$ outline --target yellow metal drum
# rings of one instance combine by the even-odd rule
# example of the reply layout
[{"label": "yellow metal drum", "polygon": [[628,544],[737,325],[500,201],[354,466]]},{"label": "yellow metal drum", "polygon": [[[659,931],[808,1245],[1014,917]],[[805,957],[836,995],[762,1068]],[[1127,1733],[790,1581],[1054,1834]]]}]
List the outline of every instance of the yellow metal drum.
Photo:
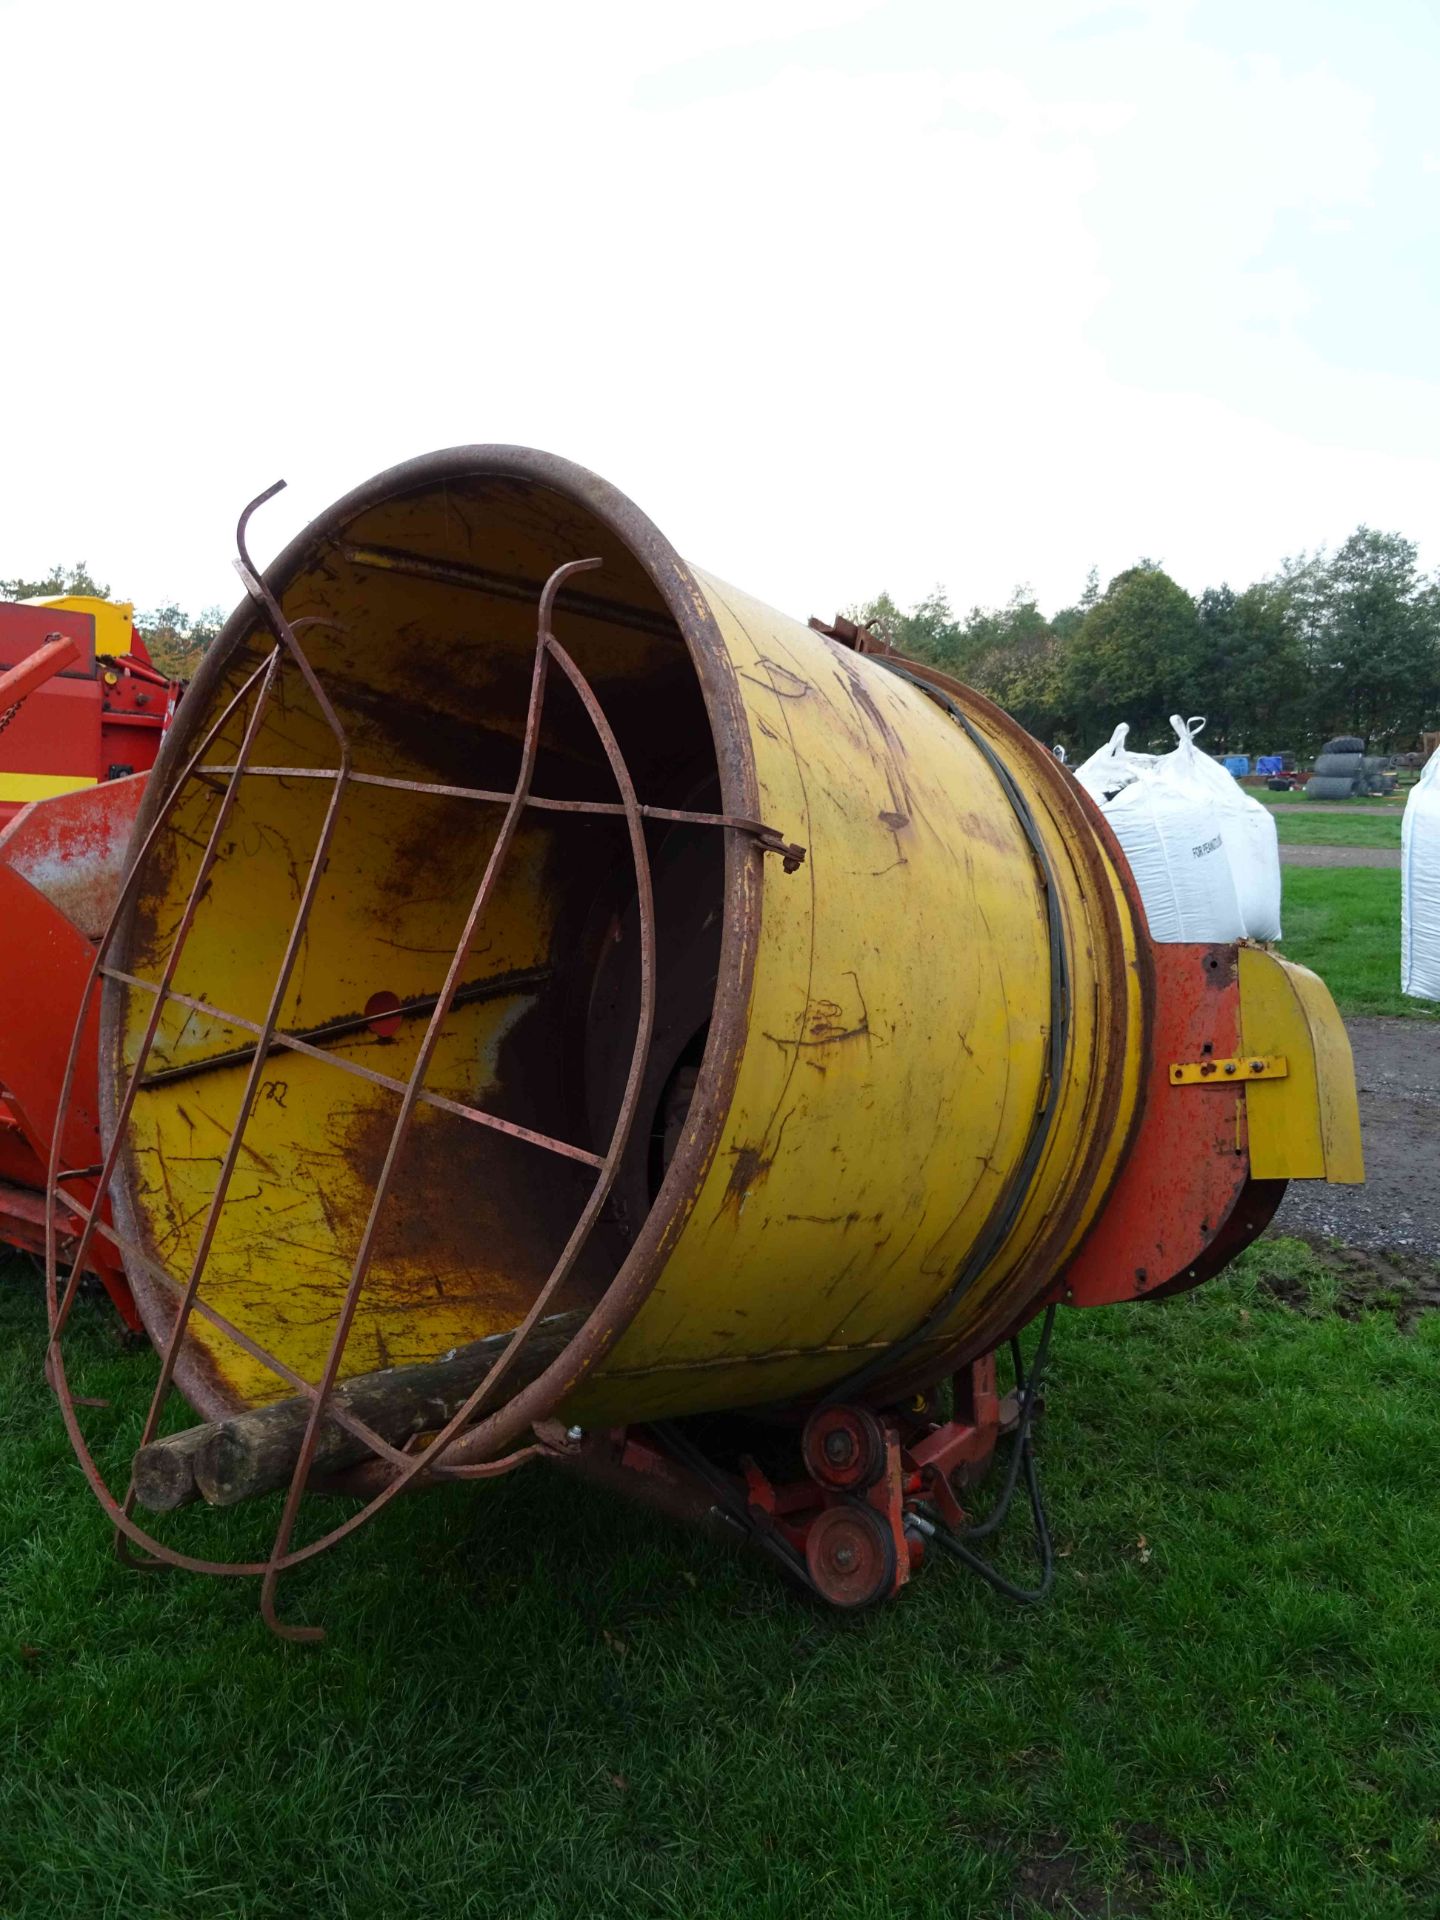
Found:
[{"label": "yellow metal drum", "polygon": [[[148,1326],[163,1339],[181,1289],[199,1274],[178,1378],[205,1413],[271,1400],[321,1376],[409,1072],[520,769],[541,585],[561,563],[597,555],[603,565],[561,593],[553,629],[598,699],[643,806],[656,905],[655,1024],[632,1129],[603,1213],[556,1304],[588,1311],[583,1337],[493,1425],[496,1446],[542,1412],[614,1421],[810,1397],[920,1333],[921,1365],[984,1351],[1030,1311],[1103,1202],[1135,1119],[1144,1042],[1143,936],[1109,848],[1062,769],[1004,716],[954,685],[853,649],[687,567],[633,505],[581,469],[522,449],[461,448],[382,474],[307,528],[268,574],[333,715],[292,660],[280,663],[228,815],[222,798],[260,692],[257,682],[205,741],[274,643],[253,607],[235,615],[182,705],[140,823],[155,828],[107,989],[106,1129],[124,1138],[115,1213]],[[640,997],[637,880],[601,735],[571,684],[552,672],[539,733],[534,796],[470,949],[378,1227],[341,1373],[421,1361],[520,1321],[578,1221],[614,1132]],[[335,834],[276,1022],[298,1044],[269,1053],[221,1207],[216,1186],[343,753]],[[793,872],[752,827],[806,850]],[[148,1057],[141,1042],[175,955]]]}]

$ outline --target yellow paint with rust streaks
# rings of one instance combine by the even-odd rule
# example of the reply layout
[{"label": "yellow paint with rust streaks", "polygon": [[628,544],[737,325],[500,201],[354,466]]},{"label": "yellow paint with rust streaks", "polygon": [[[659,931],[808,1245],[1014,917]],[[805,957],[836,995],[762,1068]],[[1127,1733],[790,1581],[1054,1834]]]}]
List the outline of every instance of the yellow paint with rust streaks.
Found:
[{"label": "yellow paint with rust streaks", "polygon": [[[794,875],[769,856],[744,869],[758,901],[746,1039],[714,1151],[653,1292],[598,1374],[573,1396],[574,1417],[629,1419],[796,1396],[838,1379],[909,1331],[940,1301],[1009,1189],[1047,1092],[1052,997],[1045,894],[1025,832],[983,751],[915,685],[717,582],[696,577],[740,704],[759,817],[808,849]],[[343,567],[323,560],[285,591],[289,617],[320,616],[305,645],[341,709],[359,772],[474,783],[476,727],[485,726],[496,786],[512,778],[534,645],[534,606],[383,567]],[[974,714],[1027,798],[1052,863],[1071,979],[1069,1034],[1055,1125],[1011,1231],[939,1333],[948,1341],[991,1334],[1038,1297],[1102,1200],[1138,1097],[1142,1024],[1131,912],[1087,825],[1065,810],[1060,771],[1031,763],[979,707]],[[545,1278],[593,1180],[593,1171],[424,1107],[394,1185],[343,1372],[418,1361],[517,1323]],[[397,1106],[396,1095],[291,1052],[269,1060],[204,1278],[203,1302],[311,1381],[320,1375]],[[346,793],[330,862],[278,1021],[283,1030],[355,1013],[380,989],[406,999],[435,991],[492,843],[496,810],[368,785]],[[649,738],[656,682],[670,704],[697,696],[684,649],[632,555],[556,495],[469,499],[452,491],[393,501],[355,520],[354,541],[464,559],[515,579],[543,580],[557,554],[602,553],[608,590],[650,624],[565,615],[563,636],[632,742]],[[181,992],[261,1022],[329,794],[328,781],[255,776],[241,790],[175,982]],[[195,1258],[247,1068],[233,1064],[141,1092],[126,1134],[124,1176],[151,1265],[182,1285]],[[569,961],[580,894],[557,895],[557,815],[528,815],[472,954],[474,978]],[[492,1109],[506,1097],[560,1115],[496,1066],[516,1031],[551,1036],[524,1059],[581,1077],[556,1009],[515,997],[457,1008],[446,1022],[427,1084],[442,1095]],[[149,857],[129,970],[158,979],[214,820],[220,787],[195,778]],[[255,747],[255,765],[331,767],[336,744],[296,673],[288,667]],[[210,1372],[233,1401],[256,1403],[286,1390],[276,1375],[202,1319],[190,1323]],[[150,1065],[190,1065],[247,1042],[245,1030],[170,1004]],[[366,1031],[329,1043],[339,1055],[403,1080],[425,1024],[416,1018],[391,1040]],[[578,794],[599,792],[588,736],[558,724],[549,772]],[[625,1247],[610,1221],[587,1248],[571,1299],[597,1300]],[[134,1060],[151,999],[124,994],[120,1068]],[[1116,976],[1101,920],[1119,902],[1126,965]],[[237,713],[212,751],[215,765],[233,760],[244,725]],[[1097,1061],[1124,1053],[1102,1111]],[[257,641],[226,666],[233,689],[259,657]],[[603,1148],[571,1109],[575,1144]]]},{"label": "yellow paint with rust streaks", "polygon": [[[307,1378],[319,1378],[399,1097],[290,1051],[269,1058],[204,1277],[203,1301]],[[283,1031],[361,1010],[379,989],[409,999],[434,991],[492,844],[496,817],[477,814],[456,834],[441,802],[382,788],[352,789],[343,802],[333,852],[278,1024]],[[486,1233],[486,1198],[495,1187],[494,1138],[455,1116],[424,1106],[417,1113],[346,1356],[345,1375],[421,1359],[520,1320],[548,1266]],[[328,782],[246,781],[175,983],[179,991],[260,1023],[330,790]],[[195,1256],[248,1070],[240,1064],[139,1094],[126,1148],[154,1259],[183,1284]],[[543,831],[522,828],[465,978],[542,966],[551,940]],[[518,995],[456,1009],[445,1023],[427,1084],[439,1094],[483,1106],[494,1092],[497,1052],[534,997]],[[217,804],[215,791],[194,784],[164,845],[171,864],[157,917],[131,971],[158,979]],[[168,1003],[150,1064],[159,1070],[246,1045],[249,1033]],[[278,1377],[199,1316],[193,1334],[237,1399],[262,1402],[286,1390]],[[408,1076],[426,1021],[412,1018],[389,1040],[366,1030],[331,1044],[331,1051],[398,1080]],[[263,741],[267,752],[313,748],[292,706]],[[133,1057],[151,1001],[137,992],[127,999],[128,1056]],[[422,847],[428,886],[413,884]]]},{"label": "yellow paint with rust streaks", "polygon": [[[576,1419],[628,1419],[796,1396],[835,1380],[915,1326],[941,1297],[1004,1193],[1045,1093],[1051,1001],[1046,910],[1034,860],[1014,809],[976,745],[925,694],[869,660],[702,576],[743,696],[765,820],[808,848],[804,867],[789,877],[767,861],[747,1047],[717,1158],[656,1288],[606,1364],[570,1403]],[[1097,1018],[1115,994],[1126,1004],[1134,1043],[1141,1012],[1134,966],[1122,981],[1101,980],[1088,914],[1056,822],[1029,772],[1017,768],[1056,866],[1072,973],[1072,1026],[1059,1114],[1018,1223],[945,1329],[959,1334],[1006,1297],[1028,1249],[1065,1196],[1094,1128],[1109,1130],[1106,1177],[1117,1159],[1138,1091],[1138,1056],[1112,1112],[1092,1109]],[[1072,1245],[1105,1192],[1102,1180],[1073,1231]],[[1054,1267],[1027,1280],[1027,1299],[1051,1278]],[[1136,938],[1125,909],[1129,959]]]}]

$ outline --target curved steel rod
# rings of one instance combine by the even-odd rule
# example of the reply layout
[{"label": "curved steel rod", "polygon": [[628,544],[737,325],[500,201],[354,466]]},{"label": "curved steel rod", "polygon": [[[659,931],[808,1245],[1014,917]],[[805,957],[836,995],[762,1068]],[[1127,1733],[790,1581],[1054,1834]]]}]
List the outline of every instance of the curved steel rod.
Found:
[{"label": "curved steel rod", "polygon": [[[129,868],[97,948],[82,998],[59,1096],[46,1184],[53,1188],[59,1177],[60,1147],[64,1121],[68,1116],[80,1043],[92,995],[103,970],[104,958],[123,912],[127,909],[138,882],[140,867],[161,827],[167,823],[180,787],[257,680],[262,680],[261,697],[257,702],[257,710],[262,704],[274,672],[275,656],[273,652],[262,661],[234,695],[177,781]],[[47,1299],[53,1344],[65,1326],[79,1283],[79,1275],[89,1243],[88,1236],[82,1236],[64,1299],[58,1303],[50,1286],[55,1274],[47,1271]],[[97,1194],[103,1201],[118,1157],[119,1127],[97,1175]],[[171,979],[188,925],[182,916],[167,969]],[[206,850],[210,854],[227,812],[222,799],[221,813]],[[233,789],[241,774],[238,766],[230,784]],[[128,1100],[133,1104],[134,1086],[127,1090]],[[54,1264],[47,1244],[47,1268]],[[129,1105],[122,1105],[122,1114],[128,1118]],[[202,857],[202,880],[208,870]]]},{"label": "curved steel rod", "polygon": [[[143,858],[163,824],[167,823],[180,787],[255,682],[260,682],[234,772],[223,797],[201,860],[196,883],[177,928],[161,978],[166,986],[173,980],[198,903],[198,893],[214,862],[219,838],[233,807],[243,766],[256,737],[273,682],[279,649],[271,652],[230,701],[167,798],[128,871],[96,953],[78,1013],[58,1103],[47,1175],[46,1242],[46,1295],[50,1332],[44,1368],[60,1405],[67,1432],[91,1487],[112,1519],[121,1512],[82,1436],[63,1359],[61,1339],[77,1294],[86,1255],[107,1197],[127,1121],[166,1001],[157,995],[119,1111],[113,1135],[97,1178],[94,1209],[78,1241],[63,1299],[58,1297],[58,1251],[56,1241],[56,1209],[60,1154],[65,1121],[68,1117],[80,1044],[88,1019],[91,999],[111,940],[137,886]],[[138,1532],[131,1536],[165,1555],[159,1545]]]},{"label": "curved steel rod", "polygon": [[[318,1441],[320,1423],[339,1370],[372,1258],[382,1213],[414,1115],[420,1091],[453,1001],[466,959],[519,826],[536,765],[549,655],[549,616],[559,584],[570,575],[600,567],[599,558],[566,563],[555,570],[541,595],[539,626],[520,765],[514,792],[489,854],[486,865],[415,1058],[376,1185],[315,1399],[311,1408],[272,1549],[271,1563],[262,1583],[261,1610],[268,1625],[285,1638],[313,1640],[324,1636],[321,1628],[287,1626],[277,1618],[274,1601],[279,1572],[288,1549]],[[393,1484],[398,1487],[414,1476],[406,1473]],[[423,1465],[424,1456],[417,1456],[415,1472]]]},{"label": "curved steel rod", "polygon": [[[652,889],[638,801],[612,730],[592,692],[552,635],[547,646],[576,685],[597,728],[631,815],[631,841],[637,864],[637,886],[642,912],[642,1001],[629,1081],[605,1164],[590,1201],[538,1300],[508,1346],[505,1354],[512,1355],[527,1336],[570,1267],[604,1200],[627,1141],[653,1023],[654,934]],[[288,1637],[317,1638],[317,1630],[286,1630],[275,1617],[273,1605],[274,1576],[317,1555],[352,1532],[437,1465],[454,1442],[482,1397],[479,1389],[437,1434],[427,1451],[409,1458],[404,1469],[376,1494],[363,1509],[321,1537],[274,1560],[266,1577],[273,1604],[264,1613],[268,1623]],[[534,1449],[526,1448],[503,1459],[479,1463],[503,1471],[531,1457]],[[491,1421],[464,1437],[482,1446]],[[574,1342],[551,1364],[556,1370],[565,1367]],[[301,1483],[297,1472],[291,1492]]]},{"label": "curved steel rod", "polygon": [[[196,1295],[208,1260],[278,1022],[318,889],[324,874],[352,759],[349,741],[331,703],[320,686],[279,603],[252,571],[244,540],[250,516],[259,505],[282,488],[283,480],[252,501],[241,515],[236,536],[241,555],[237,567],[277,638],[276,661],[282,648],[295,660],[336,742],[339,758],[333,787],[267,1008],[230,1136],[178,1308],[172,1320],[161,1358],[161,1367],[139,1444],[146,1447],[156,1434]],[[141,1071],[165,1003],[163,994],[156,999],[139,1065]],[[121,1506],[127,1516],[133,1513],[135,1491],[133,1473]],[[246,739],[252,743],[263,701]],[[188,905],[198,904],[198,882]],[[171,969],[164,983],[167,989],[174,974]],[[132,1078],[132,1091],[138,1088],[138,1078]],[[274,687],[273,670],[266,688]]]},{"label": "curved steel rod", "polygon": [[[321,1378],[313,1388],[213,1311],[198,1293],[224,1194],[222,1178],[184,1290],[166,1274],[166,1284],[182,1296],[162,1358],[162,1375],[146,1423],[146,1439],[153,1435],[189,1314],[198,1311],[312,1401],[307,1427],[271,1552],[265,1561],[215,1562],[182,1553],[155,1539],[133,1519],[133,1482],[123,1503],[114,1500],[81,1435],[60,1352],[60,1341],[78,1283],[73,1273],[62,1304],[56,1298],[54,1206],[47,1210],[47,1290],[57,1394],[83,1471],[120,1536],[150,1550],[163,1562],[198,1572],[262,1576],[261,1612],[277,1634],[302,1640],[322,1637],[319,1629],[287,1627],[275,1615],[274,1600],[279,1573],[310,1559],[360,1526],[406,1488],[434,1472],[462,1436],[465,1464],[450,1467],[455,1477],[487,1477],[507,1471],[546,1449],[533,1443],[500,1458],[484,1455],[507,1438],[499,1430],[512,1405],[470,1425],[566,1279],[605,1202],[629,1138],[649,1050],[654,1016],[655,937],[653,895],[644,831],[645,817],[696,819],[770,837],[757,823],[642,807],[613,731],[587,680],[551,631],[556,594],[568,576],[600,565],[592,560],[566,563],[552,574],[541,597],[534,669],[520,774],[408,1083]],[[624,1097],[594,1189],[548,1279],[495,1369],[422,1453],[403,1453],[332,1407],[332,1396],[374,1248],[376,1229],[442,1024],[449,1010],[463,963],[524,809],[530,802],[548,665],[552,658],[573,686],[599,736],[622,799],[604,809],[625,814],[634,861],[640,919],[641,1005]],[[245,540],[251,514],[279,490],[279,482],[247,506],[237,527],[241,577],[268,617],[279,643],[237,692],[181,773],[138,852],[96,955],[85,1005],[104,971],[104,958],[137,883],[141,862],[191,776],[243,697],[263,674],[262,693],[221,803],[228,818],[282,655],[291,654],[342,749],[340,765],[317,776],[336,780],[336,788],[257,1049],[252,1082],[270,1044],[298,943],[314,899],[313,884],[351,766],[344,730],[294,636],[302,622],[291,623],[250,565]],[[374,1466],[393,1475],[363,1508],[319,1538],[295,1549],[290,1542],[315,1453],[320,1421],[329,1413],[375,1450]],[[86,1232],[104,1230],[98,1219],[130,1110],[209,865],[206,861],[188,901],[107,1154]],[[248,1085],[227,1158],[232,1171],[254,1087]],[[72,1096],[83,1010],[62,1091],[62,1117]],[[59,1126],[50,1167],[52,1187],[58,1178]]]},{"label": "curved steel rod", "polygon": [[[273,1038],[316,895],[325,871],[329,850],[344,793],[349,764],[349,745],[340,735],[341,765],[328,803],[295,918],[273,987],[230,1135],[184,1289],[163,1350],[161,1368],[139,1445],[148,1446],[156,1431],[199,1285],[208,1260],[243,1142],[245,1130],[260,1087]],[[303,659],[293,633],[276,610],[276,618],[286,645],[298,659]],[[127,1512],[133,1511],[134,1487],[132,1479],[123,1504]],[[157,998],[157,1012],[164,1004]]]}]

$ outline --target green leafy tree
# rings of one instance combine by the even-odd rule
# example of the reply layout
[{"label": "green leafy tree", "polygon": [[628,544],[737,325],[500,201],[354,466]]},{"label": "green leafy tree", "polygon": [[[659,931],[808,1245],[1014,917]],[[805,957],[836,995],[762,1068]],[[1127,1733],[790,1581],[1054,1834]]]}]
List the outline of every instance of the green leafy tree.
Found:
[{"label": "green leafy tree", "polygon": [[1303,555],[1284,564],[1276,583],[1300,638],[1309,686],[1308,714],[1312,744],[1339,732],[1355,733],[1374,746],[1408,746],[1440,705],[1440,587],[1420,574],[1416,544],[1398,535],[1360,526],[1334,554]]},{"label": "green leafy tree", "polygon": [[1308,681],[1300,631],[1282,594],[1264,582],[1236,594],[1228,585],[1204,591],[1198,605],[1200,656],[1193,685],[1196,711],[1207,715],[1206,746],[1213,751],[1228,750],[1258,754],[1299,748],[1309,733]]},{"label": "green leafy tree", "polygon": [[90,573],[87,564],[81,560],[72,567],[54,566],[42,580],[27,580],[21,577],[0,580],[0,599],[11,601],[58,597],[64,595],[87,595],[105,599],[110,597],[110,587],[97,583]]},{"label": "green leafy tree", "polygon": [[937,588],[907,613],[901,610],[888,592],[883,592],[874,599],[848,611],[847,617],[876,633],[905,655],[952,673],[959,655],[961,629],[943,589]]},{"label": "green leafy tree", "polygon": [[973,609],[962,631],[959,668],[961,677],[1006,709],[1037,735],[1049,737],[1062,725],[1058,679],[1060,652],[1054,629],[1040,609],[1030,588],[1018,586],[1004,608],[991,610]]},{"label": "green leafy tree", "polygon": [[173,603],[136,616],[136,624],[157,667],[173,678],[186,679],[192,677],[207,649],[222,627],[225,617],[223,610],[217,606],[206,609],[194,619]]},{"label": "green leafy tree", "polygon": [[1083,739],[1096,743],[1120,718],[1130,721],[1133,745],[1168,738],[1168,714],[1201,711],[1196,702],[1204,690],[1200,627],[1195,600],[1167,574],[1147,560],[1115,577],[1063,647],[1056,677],[1060,703]]},{"label": "green leafy tree", "polygon": [[1440,579],[1421,576],[1414,542],[1362,526],[1333,555],[1323,550],[1284,561],[1276,576],[1237,591],[1226,585],[1205,590],[1198,603],[1151,559],[1143,559],[1101,589],[1094,568],[1077,602],[1046,619],[1028,588],[1018,588],[1005,606],[957,616],[939,587],[907,613],[886,593],[850,612],[909,655],[956,675],[1006,707],[1039,737],[1077,749],[1096,746],[1122,718],[1131,723],[1133,745],[1169,746],[1168,716],[1175,712],[1207,716],[1206,746],[1217,751],[1312,751],[1332,734],[1357,732],[1374,747],[1407,748],[1440,718]]},{"label": "green leafy tree", "polygon": [[1098,570],[1092,566],[1079,599],[1074,605],[1060,610],[1051,617],[1050,625],[1057,640],[1063,643],[1069,641],[1079,629],[1087,615],[1100,599]]},{"label": "green leafy tree", "polygon": [[889,641],[900,652],[959,678],[1004,706],[1026,725],[1048,733],[1053,720],[1054,634],[1028,588],[1020,587],[1005,608],[989,610],[974,607],[963,621],[957,618],[945,592],[938,588],[907,613],[886,592],[850,610],[848,616]]}]

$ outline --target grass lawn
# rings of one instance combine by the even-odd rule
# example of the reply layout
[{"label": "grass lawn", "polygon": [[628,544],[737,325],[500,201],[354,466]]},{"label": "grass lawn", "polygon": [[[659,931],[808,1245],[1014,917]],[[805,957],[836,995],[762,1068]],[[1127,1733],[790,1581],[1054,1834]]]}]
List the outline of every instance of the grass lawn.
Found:
[{"label": "grass lawn", "polygon": [[1399,849],[1401,842],[1401,812],[1396,810],[1370,816],[1324,814],[1317,808],[1311,813],[1282,812],[1275,821],[1280,844]]},{"label": "grass lawn", "polygon": [[[1296,1242],[1274,1241],[1186,1300],[1061,1316],[1039,1446],[1060,1558],[1055,1596],[1038,1612],[1016,1609],[948,1563],[928,1566],[896,1605],[856,1620],[818,1611],[769,1570],[539,1471],[404,1502],[282,1590],[288,1612],[329,1626],[320,1648],[278,1645],[259,1624],[253,1585],[121,1568],[41,1382],[43,1310],[28,1266],[0,1272],[0,1910],[8,1920],[459,1916],[620,1917],[1145,1915],[1151,1919],[1390,1920],[1435,1913],[1440,1899],[1440,1420],[1440,1313],[1402,1333],[1389,1310],[1339,1316],[1333,1276]],[[117,1348],[107,1311],[90,1301],[75,1334],[84,1391],[111,1401],[85,1415],[97,1436],[140,1408],[154,1356]],[[257,1530],[247,1513],[177,1515],[176,1536],[233,1550]],[[1304,1313],[1276,1304],[1268,1282],[1309,1303]]]},{"label": "grass lawn", "polygon": [[1425,1019],[1440,1018],[1440,1004],[1403,996],[1399,991],[1400,875],[1399,869],[1283,867],[1281,953],[1317,972],[1328,986],[1342,1014],[1390,1014]]}]

